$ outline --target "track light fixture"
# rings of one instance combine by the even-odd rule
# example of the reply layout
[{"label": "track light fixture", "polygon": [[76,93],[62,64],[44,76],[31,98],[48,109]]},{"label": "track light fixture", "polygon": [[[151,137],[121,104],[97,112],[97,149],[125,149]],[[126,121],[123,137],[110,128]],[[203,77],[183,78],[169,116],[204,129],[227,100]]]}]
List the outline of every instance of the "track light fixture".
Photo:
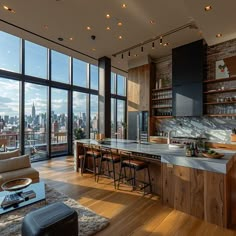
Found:
[{"label": "track light fixture", "polygon": [[143,47],[144,45],[152,43],[152,49],[156,48],[155,47],[155,43],[153,43],[157,40],[159,40],[159,44],[163,46],[167,46],[168,45],[167,41],[166,43],[163,43],[163,38],[167,36],[171,35],[177,32],[188,28],[189,29],[198,29],[198,27],[193,23],[195,22],[191,22],[186,24],[171,30],[165,33],[159,35],[153,38],[151,38],[141,43],[137,44],[133,46],[120,51],[113,54],[111,55],[115,57],[117,55],[122,54],[126,52],[128,52],[128,56],[130,56],[130,51],[136,48],[140,47],[141,52],[145,51],[143,49]]},{"label": "track light fixture", "polygon": [[152,49],[155,49],[155,44],[156,43],[152,42]]}]

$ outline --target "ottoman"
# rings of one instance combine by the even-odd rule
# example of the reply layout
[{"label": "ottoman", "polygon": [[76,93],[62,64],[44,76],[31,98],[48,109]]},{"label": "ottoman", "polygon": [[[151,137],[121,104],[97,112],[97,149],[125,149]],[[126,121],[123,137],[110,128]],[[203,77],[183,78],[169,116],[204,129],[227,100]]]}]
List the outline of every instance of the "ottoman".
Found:
[{"label": "ottoman", "polygon": [[76,211],[72,209],[68,206],[63,203],[55,203],[50,205],[49,205],[29,213],[24,217],[22,225],[22,236],[66,236],[78,236],[78,216]]}]

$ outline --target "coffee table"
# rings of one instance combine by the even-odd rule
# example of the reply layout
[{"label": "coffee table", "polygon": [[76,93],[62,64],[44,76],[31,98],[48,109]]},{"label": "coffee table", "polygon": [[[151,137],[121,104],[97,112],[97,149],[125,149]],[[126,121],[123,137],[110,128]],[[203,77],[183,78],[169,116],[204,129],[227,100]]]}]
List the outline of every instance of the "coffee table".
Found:
[{"label": "coffee table", "polygon": [[[10,211],[12,211],[20,208],[40,201],[44,201],[45,199],[45,186],[44,182],[38,182],[40,183],[35,183],[30,185],[22,190],[20,190],[21,194],[22,192],[23,194],[32,190],[35,194],[33,198],[27,198],[21,202],[20,202],[4,208],[2,207],[0,207],[0,215],[1,215]],[[6,195],[12,194],[12,192],[7,191],[4,191],[0,192],[0,206]],[[18,193],[19,193],[19,191],[15,192]]]}]

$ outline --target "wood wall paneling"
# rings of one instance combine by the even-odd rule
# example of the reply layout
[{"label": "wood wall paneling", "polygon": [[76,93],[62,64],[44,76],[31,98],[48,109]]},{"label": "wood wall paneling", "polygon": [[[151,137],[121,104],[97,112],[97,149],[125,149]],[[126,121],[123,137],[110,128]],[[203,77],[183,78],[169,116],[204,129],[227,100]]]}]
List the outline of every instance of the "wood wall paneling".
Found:
[{"label": "wood wall paneling", "polygon": [[205,217],[204,217],[207,222],[213,223],[223,227],[226,227],[226,222],[225,201],[226,203],[225,194],[225,180],[226,176],[224,174],[216,173],[205,171],[204,174],[204,211]]},{"label": "wood wall paneling", "polygon": [[189,214],[190,214],[190,168],[179,166],[174,166],[175,185],[174,184],[175,191],[174,207],[175,209],[183,211]]},{"label": "wood wall paneling", "polygon": [[174,208],[174,205],[175,189],[174,187],[175,185],[174,169],[173,165],[168,165],[164,163],[162,163],[162,203],[167,205],[170,207]]},{"label": "wood wall paneling", "polygon": [[195,169],[191,169],[190,174],[190,214],[201,219],[204,219],[204,171]]},{"label": "wood wall paneling", "polygon": [[151,64],[147,64],[136,68],[130,69],[128,72],[128,91],[127,95],[128,103],[128,111],[149,111],[150,107],[150,82],[152,74],[151,70],[153,66]]}]

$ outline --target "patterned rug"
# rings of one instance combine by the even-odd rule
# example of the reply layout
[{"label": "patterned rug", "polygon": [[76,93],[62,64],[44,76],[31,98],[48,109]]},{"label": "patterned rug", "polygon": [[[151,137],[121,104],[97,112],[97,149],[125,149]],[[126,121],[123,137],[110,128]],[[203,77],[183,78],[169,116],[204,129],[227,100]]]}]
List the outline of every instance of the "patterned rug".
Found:
[{"label": "patterned rug", "polygon": [[46,204],[44,201],[24,207],[19,209],[0,216],[0,236],[21,236],[21,227],[22,221],[25,215],[31,211],[35,210],[46,205],[57,202],[62,202],[76,210],[78,214],[79,228],[79,236],[86,236],[93,235],[105,228],[109,223],[108,219],[98,215],[89,209],[79,204],[79,203],[65,195],[46,185]]}]

